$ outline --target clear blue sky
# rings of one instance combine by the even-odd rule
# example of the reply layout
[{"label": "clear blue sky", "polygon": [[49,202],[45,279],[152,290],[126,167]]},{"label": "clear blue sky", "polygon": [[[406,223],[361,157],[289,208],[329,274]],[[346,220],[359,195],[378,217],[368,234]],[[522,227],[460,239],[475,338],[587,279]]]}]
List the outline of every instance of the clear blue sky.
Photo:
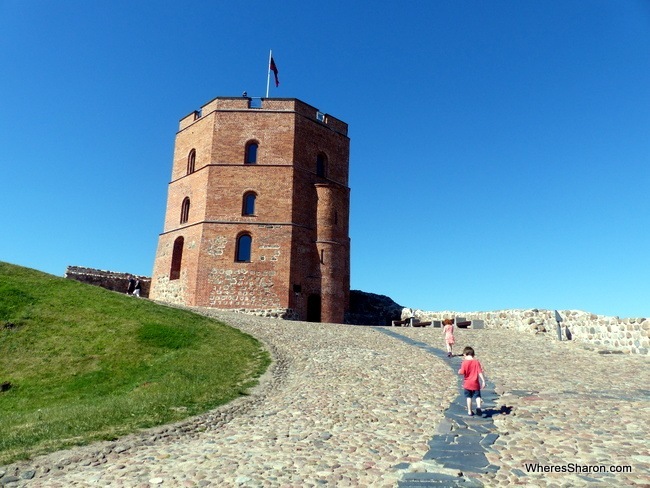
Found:
[{"label": "clear blue sky", "polygon": [[62,276],[68,264],[149,275],[163,222],[177,121],[216,96],[265,95],[269,48],[273,49],[281,84],[269,96],[298,98],[347,122],[351,139],[350,178],[351,198],[352,288],[387,295],[402,305],[428,310],[484,311],[511,308],[579,309],[599,314],[635,317],[650,316],[650,0],[454,1],[241,1],[195,2],[111,0],[0,0],[0,158],[2,170],[0,259]]}]

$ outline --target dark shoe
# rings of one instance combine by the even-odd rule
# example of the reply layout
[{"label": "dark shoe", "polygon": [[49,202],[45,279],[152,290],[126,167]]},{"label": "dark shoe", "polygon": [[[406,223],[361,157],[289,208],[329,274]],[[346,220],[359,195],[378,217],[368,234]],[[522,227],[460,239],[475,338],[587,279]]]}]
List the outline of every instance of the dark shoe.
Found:
[{"label": "dark shoe", "polygon": [[449,353],[448,352],[447,357],[451,357],[452,355],[453,354]]},{"label": "dark shoe", "polygon": [[468,416],[474,416],[474,412],[470,412],[469,411]]},{"label": "dark shoe", "polygon": [[481,408],[477,408],[476,410],[476,414],[479,416],[482,416],[482,410]]}]

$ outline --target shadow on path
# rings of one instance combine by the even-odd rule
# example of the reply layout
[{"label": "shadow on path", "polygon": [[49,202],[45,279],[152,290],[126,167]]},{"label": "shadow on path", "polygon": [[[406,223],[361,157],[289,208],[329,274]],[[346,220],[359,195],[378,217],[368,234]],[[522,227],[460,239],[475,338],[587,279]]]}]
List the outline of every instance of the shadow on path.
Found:
[{"label": "shadow on path", "polygon": [[[492,416],[511,413],[508,407],[496,408],[498,397],[490,380],[486,381],[486,388],[481,390],[484,408],[482,416],[468,416],[466,408],[466,401],[462,392],[462,377],[457,374],[458,380],[459,395],[444,413],[445,418],[438,426],[433,437],[428,443],[430,449],[424,456],[423,461],[434,461],[442,467],[459,471],[457,476],[433,472],[406,472],[398,483],[398,488],[419,488],[440,486],[455,487],[483,487],[482,482],[465,476],[465,473],[495,473],[499,468],[488,461],[486,453],[492,451],[491,447],[499,436],[496,431]],[[444,361],[456,375],[463,358],[459,356],[448,357],[445,351],[408,337],[384,327],[373,327],[378,331],[408,344],[420,348]],[[394,467],[398,469],[408,469],[410,465],[405,462]]]}]

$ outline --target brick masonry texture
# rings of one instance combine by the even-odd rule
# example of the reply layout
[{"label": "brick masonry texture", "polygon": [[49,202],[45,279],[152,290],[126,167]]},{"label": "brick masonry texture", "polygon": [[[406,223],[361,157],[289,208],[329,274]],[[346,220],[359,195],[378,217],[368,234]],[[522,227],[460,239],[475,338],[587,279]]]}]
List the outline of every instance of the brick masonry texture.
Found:
[{"label": "brick masonry texture", "polygon": [[[350,259],[348,170],[349,166],[349,141],[346,124],[296,99],[263,99],[260,107],[251,108],[251,99],[218,97],[181,120],[175,142],[174,157],[163,232],[160,236],[153,272],[151,298],[176,304],[251,311],[271,311],[274,315],[312,321],[342,323],[349,306]],[[249,262],[238,262],[236,258],[238,238],[249,235],[252,243]],[[242,212],[245,194],[255,195],[255,211],[250,215]],[[252,143],[258,145],[255,164],[246,163],[246,147]],[[183,202],[189,199],[190,205],[186,221],[183,217]],[[190,164],[192,153],[195,157],[193,169]]]}]

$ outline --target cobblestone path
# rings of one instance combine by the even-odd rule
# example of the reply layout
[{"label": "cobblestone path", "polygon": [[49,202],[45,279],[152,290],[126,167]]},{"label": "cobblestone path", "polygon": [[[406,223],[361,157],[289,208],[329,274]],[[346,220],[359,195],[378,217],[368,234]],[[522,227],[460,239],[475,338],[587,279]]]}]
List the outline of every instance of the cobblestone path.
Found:
[{"label": "cobblestone path", "polygon": [[505,330],[458,330],[456,335],[459,352],[466,344],[474,347],[495,392],[486,406],[493,410],[482,436],[495,434],[480,446],[487,463],[472,470],[453,465],[453,457],[439,450],[442,435],[448,435],[446,441],[460,446],[463,442],[452,423],[459,400],[458,358],[448,359],[432,352],[444,346],[440,329],[379,328],[291,322],[213,311],[213,315],[265,342],[276,360],[252,394],[212,412],[175,425],[150,430],[109,443],[101,443],[0,468],[0,485],[39,487],[104,486],[117,487],[324,487],[501,486],[650,486],[650,409],[648,357],[607,354],[577,344]]}]

